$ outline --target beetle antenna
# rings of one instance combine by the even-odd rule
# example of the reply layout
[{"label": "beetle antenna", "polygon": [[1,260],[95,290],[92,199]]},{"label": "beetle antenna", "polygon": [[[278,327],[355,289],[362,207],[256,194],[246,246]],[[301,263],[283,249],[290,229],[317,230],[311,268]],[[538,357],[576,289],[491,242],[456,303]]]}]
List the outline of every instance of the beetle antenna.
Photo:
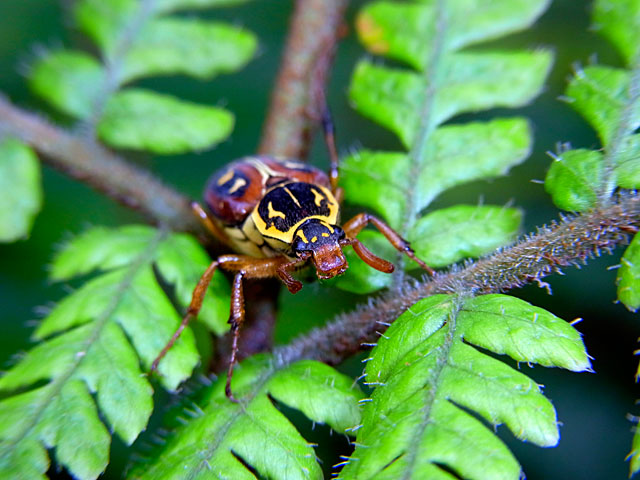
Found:
[{"label": "beetle antenna", "polygon": [[366,247],[363,243],[356,239],[345,239],[340,242],[341,246],[351,245],[358,256],[368,265],[375,269],[384,273],[392,273],[395,268],[393,264],[377,256]]}]

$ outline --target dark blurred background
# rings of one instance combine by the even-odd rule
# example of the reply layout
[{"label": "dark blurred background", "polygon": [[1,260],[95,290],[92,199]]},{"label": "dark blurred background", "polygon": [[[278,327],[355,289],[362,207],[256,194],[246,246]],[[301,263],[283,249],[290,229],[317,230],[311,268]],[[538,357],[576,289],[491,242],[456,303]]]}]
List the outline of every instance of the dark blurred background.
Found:
[{"label": "dark blurred background", "polygon": [[[558,448],[543,449],[516,441],[504,427],[497,430],[521,462],[528,479],[626,479],[629,465],[623,460],[630,448],[633,426],[626,415],[640,412],[635,403],[639,393],[633,378],[638,361],[634,356],[640,330],[637,318],[615,303],[615,271],[607,268],[619,264],[619,253],[592,261],[581,269],[566,269],[566,275],[549,277],[553,296],[534,284],[513,293],[566,319],[584,318],[578,326],[584,337],[596,374],[574,374],[557,369],[519,367],[545,387],[545,394],[554,402],[561,425],[561,442]],[[535,128],[535,151],[526,163],[513,169],[509,177],[488,182],[479,182],[448,192],[436,201],[433,208],[459,203],[513,203],[526,211],[525,233],[559,216],[542,187],[530,180],[543,179],[550,161],[545,151],[554,151],[558,143],[570,142],[574,147],[598,148],[596,135],[568,105],[558,100],[575,65],[594,61],[620,66],[620,56],[589,28],[589,2],[556,0],[533,28],[495,43],[501,48],[551,46],[557,57],[546,90],[534,104],[515,113],[529,116]],[[205,83],[184,77],[146,80],[140,84],[199,102],[225,105],[237,115],[236,128],[231,139],[214,150],[195,155],[154,158],[139,155],[134,159],[175,187],[197,199],[208,176],[214,169],[231,159],[256,151],[270,92],[279,62],[292,2],[277,0],[262,0],[237,8],[210,12],[205,15],[244,25],[256,33],[260,40],[259,54],[242,72]],[[43,173],[45,204],[29,240],[0,246],[0,363],[6,366],[14,353],[29,347],[29,334],[42,308],[61,298],[67,291],[64,285],[52,285],[47,279],[47,266],[56,248],[70,233],[79,233],[91,225],[119,225],[144,219],[45,166]],[[30,95],[23,75],[41,48],[64,47],[93,48],[72,26],[63,0],[1,0],[0,5],[0,91],[15,103],[60,123],[66,122]],[[340,44],[329,90],[329,99],[338,129],[338,141],[342,154],[359,147],[395,149],[400,145],[390,133],[353,113],[345,95],[355,60],[365,54],[352,33]],[[281,343],[312,326],[302,319],[331,317],[334,313],[350,309],[361,298],[313,283],[294,296],[285,292],[280,296],[281,316],[276,336]],[[118,457],[106,476],[117,479],[124,449],[116,442],[113,455]],[[323,142],[316,141],[312,153],[312,163],[327,165]],[[303,430],[322,443],[327,429],[313,431],[301,420]],[[356,358],[342,367],[351,374],[359,374],[362,366]],[[350,25],[363,0],[352,1],[347,17]],[[514,115],[513,110],[454,119],[460,121],[500,114]],[[325,458],[326,468],[338,461],[330,451]],[[344,439],[337,435],[336,442],[344,446]]]}]

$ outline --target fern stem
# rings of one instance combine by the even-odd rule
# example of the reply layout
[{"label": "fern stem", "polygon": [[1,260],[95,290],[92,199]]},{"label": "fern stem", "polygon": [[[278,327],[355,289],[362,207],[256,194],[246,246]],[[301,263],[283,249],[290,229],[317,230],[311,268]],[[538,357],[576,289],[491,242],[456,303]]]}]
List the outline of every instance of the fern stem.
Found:
[{"label": "fern stem", "polygon": [[32,411],[32,416],[21,431],[6,444],[2,446],[12,451],[38,424],[41,416],[56,396],[60,394],[63,387],[77,371],[86,357],[86,353],[98,339],[103,329],[123,298],[127,294],[138,271],[152,260],[155,250],[163,239],[167,236],[168,231],[161,229],[151,241],[147,247],[128,268],[112,299],[100,316],[95,321],[95,325],[84,342],[65,372],[63,372],[48,385],[51,390],[38,407]]},{"label": "fern stem", "polygon": [[439,273],[432,279],[420,282],[406,281],[395,291],[390,292],[348,314],[340,315],[323,327],[315,329],[295,340],[290,344],[277,350],[277,355],[289,362],[308,357],[335,365],[356,352],[365,348],[362,344],[375,342],[379,334],[402,313],[420,299],[436,294],[468,291],[478,295],[501,292],[533,282],[541,283],[542,278],[553,273],[561,273],[561,268],[567,266],[578,266],[603,253],[611,253],[616,246],[629,243],[629,233],[640,227],[640,195],[636,192],[624,192],[608,206],[582,215],[565,217],[551,225],[540,228],[536,234],[526,236],[517,244],[499,251],[483,259],[454,267],[450,271]]},{"label": "fern stem", "polygon": [[348,0],[297,0],[292,19],[284,55],[273,92],[267,118],[263,130],[259,153],[304,159],[308,153],[312,130],[320,118],[321,112],[315,111],[323,105],[316,105],[317,98],[312,97],[324,91],[330,65],[343,21],[343,16]]},{"label": "fern stem", "polygon": [[[409,157],[411,161],[411,174],[409,178],[417,180],[420,176],[420,172],[424,170],[424,165],[427,160],[426,155],[426,146],[436,126],[432,115],[438,84],[440,61],[442,57],[443,43],[447,21],[444,0],[438,0],[435,5],[436,14],[435,31],[429,58],[423,72],[423,78],[426,88],[424,100],[420,108],[420,123],[409,152]],[[409,186],[406,201],[407,208],[400,233],[405,238],[416,221],[420,212],[417,201],[416,182]],[[399,254],[396,263],[399,267],[394,274],[394,282],[397,286],[404,280],[404,266],[406,259],[405,255]]]},{"label": "fern stem", "polygon": [[29,145],[37,151],[43,161],[74,179],[89,185],[100,192],[129,208],[140,211],[154,223],[166,226],[175,231],[202,232],[202,227],[190,210],[188,198],[164,184],[149,172],[138,168],[94,142],[79,137],[59,127],[50,124],[37,116],[16,107],[0,95],[0,135],[13,136]]},{"label": "fern stem", "polygon": [[92,112],[90,117],[86,123],[86,130],[90,132],[91,138],[95,141],[97,124],[102,116],[106,104],[109,99],[122,85],[119,77],[125,55],[148,20],[153,14],[157,0],[142,0],[139,5],[135,15],[133,15],[117,40],[113,53],[108,58],[104,58],[105,73],[101,91],[96,100],[92,106]]},{"label": "fern stem", "polygon": [[617,158],[624,149],[626,140],[634,132],[635,128],[632,122],[635,111],[637,111],[640,100],[640,50],[635,56],[632,62],[632,67],[630,81],[628,88],[628,99],[622,110],[621,115],[610,144],[605,148],[604,157],[604,167],[602,188],[599,194],[599,201],[601,205],[608,205],[612,195],[616,187],[615,168]]}]

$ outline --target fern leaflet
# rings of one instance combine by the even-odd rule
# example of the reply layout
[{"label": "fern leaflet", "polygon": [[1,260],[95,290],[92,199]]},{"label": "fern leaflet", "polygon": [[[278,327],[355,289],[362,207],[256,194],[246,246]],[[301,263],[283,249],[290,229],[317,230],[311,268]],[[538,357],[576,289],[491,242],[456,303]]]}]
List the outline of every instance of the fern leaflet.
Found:
[{"label": "fern leaflet", "polygon": [[[152,410],[152,387],[143,374],[174,332],[181,318],[160,286],[152,268],[175,286],[178,301],[183,303],[198,279],[193,273],[202,269],[208,258],[194,240],[185,235],[175,235],[145,227],[132,226],[111,230],[100,228],[92,230],[72,241],[53,263],[52,278],[61,279],[99,269],[107,271],[91,279],[56,305],[35,332],[34,338],[40,342],[0,379],[0,389],[7,393],[0,403],[1,442],[0,447],[0,470],[2,478],[41,478],[48,466],[46,448],[55,448],[56,460],[79,479],[97,478],[109,460],[110,432],[114,432],[130,445],[145,427]],[[168,355],[172,358],[160,367],[161,381],[165,388],[172,389],[191,374],[199,359],[192,331],[186,331]],[[222,331],[227,312],[210,299],[207,316],[209,324]],[[217,282],[225,295],[224,279]]]},{"label": "fern leaflet", "polygon": [[472,298],[437,295],[418,302],[395,321],[375,347],[366,367],[367,383],[375,387],[370,403],[365,403],[362,426],[357,430],[356,449],[340,474],[340,479],[391,478],[418,478],[451,479],[459,477],[477,479],[517,479],[522,476],[518,464],[506,447],[484,424],[468,412],[474,412],[493,425],[504,423],[519,438],[543,446],[554,446],[559,439],[554,408],[541,393],[539,386],[524,374],[480,351],[477,347],[499,354],[506,354],[515,360],[582,371],[591,367],[579,334],[572,326],[549,313],[518,299],[502,295],[489,295]]}]

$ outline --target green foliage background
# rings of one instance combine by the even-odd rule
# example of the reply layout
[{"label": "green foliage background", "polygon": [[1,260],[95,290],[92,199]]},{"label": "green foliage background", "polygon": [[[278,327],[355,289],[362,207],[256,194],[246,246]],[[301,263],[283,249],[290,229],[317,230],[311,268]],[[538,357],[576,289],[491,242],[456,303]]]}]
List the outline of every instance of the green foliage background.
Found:
[{"label": "green foliage background", "polygon": [[[534,284],[513,293],[566,319],[584,318],[577,328],[582,332],[597,375],[568,373],[554,369],[523,370],[545,386],[545,394],[553,401],[563,425],[559,447],[545,450],[514,440],[504,428],[499,429],[530,479],[577,478],[601,479],[626,478],[628,468],[621,457],[630,449],[631,425],[625,418],[639,396],[633,380],[638,360],[632,356],[640,330],[636,319],[620,305],[613,305],[615,272],[605,268],[618,262],[618,257],[606,257],[591,263],[581,271],[568,269],[566,277],[554,276],[548,280],[555,295],[550,297]],[[602,64],[621,65],[621,60],[610,45],[589,30],[589,3],[572,0],[556,0],[531,30],[507,38],[508,47],[550,46],[555,49],[556,58],[546,92],[532,106],[519,110],[533,122],[535,139],[534,155],[522,165],[514,168],[509,176],[489,183],[478,182],[444,195],[434,202],[433,208],[462,203],[501,203],[510,198],[525,211],[525,232],[557,217],[557,211],[541,185],[530,183],[530,179],[543,179],[550,162],[544,151],[554,150],[557,142],[570,142],[575,148],[594,148],[598,143],[593,131],[569,106],[556,99],[564,92],[573,61],[586,64],[594,53]],[[272,0],[249,3],[243,7],[212,12],[218,20],[221,16],[245,26],[258,35],[261,53],[241,73],[217,78],[209,83],[183,77],[145,80],[142,84],[205,104],[224,103],[237,117],[232,138],[212,151],[198,155],[152,158],[140,156],[139,161],[177,188],[198,199],[207,176],[222,163],[256,150],[270,92],[264,85],[271,85],[278,65],[291,9],[290,2]],[[31,332],[27,320],[39,318],[36,307],[64,296],[64,286],[46,284],[46,265],[52,257],[54,247],[70,233],[78,233],[89,225],[117,225],[141,220],[133,213],[46,167],[44,172],[45,204],[29,240],[0,247],[0,362],[5,365],[11,353],[27,347]],[[58,0],[4,0],[0,4],[0,89],[16,103],[42,111],[46,107],[29,94],[24,79],[14,72],[32,62],[39,49],[86,42],[78,32],[65,28],[65,12]],[[361,144],[373,149],[398,150],[398,142],[390,133],[356,114],[347,104],[346,91],[354,64],[364,53],[352,34],[340,44],[328,96],[337,123],[338,140],[343,152]],[[321,321],[359,301],[360,297],[315,284],[307,285],[296,297],[282,292],[278,340],[284,341],[312,326],[295,320],[312,317]],[[312,151],[313,163],[326,166],[326,151],[319,140]],[[353,1],[349,9],[349,23],[363,1]],[[361,365],[355,360],[344,367],[356,373]],[[492,118],[488,115],[468,115],[468,120]]]}]

